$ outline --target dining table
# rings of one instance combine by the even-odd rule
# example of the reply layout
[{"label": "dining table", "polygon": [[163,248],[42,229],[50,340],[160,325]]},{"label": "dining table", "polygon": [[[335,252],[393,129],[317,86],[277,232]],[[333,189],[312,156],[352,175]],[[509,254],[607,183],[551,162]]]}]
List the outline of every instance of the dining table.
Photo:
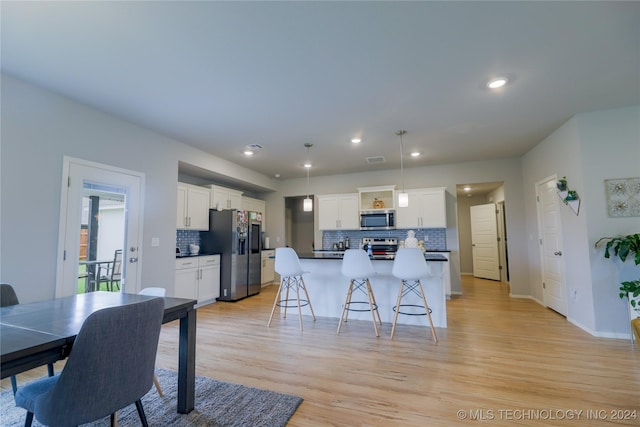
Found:
[{"label": "dining table", "polygon": [[[94,312],[105,308],[125,305],[143,301],[156,297],[133,294],[98,291],[42,301],[0,308],[0,375],[2,379],[34,368],[65,359],[72,351],[74,341],[85,319]],[[164,297],[165,308],[162,324],[179,320],[177,412],[186,414],[194,410],[195,400],[196,300],[180,298]]]}]

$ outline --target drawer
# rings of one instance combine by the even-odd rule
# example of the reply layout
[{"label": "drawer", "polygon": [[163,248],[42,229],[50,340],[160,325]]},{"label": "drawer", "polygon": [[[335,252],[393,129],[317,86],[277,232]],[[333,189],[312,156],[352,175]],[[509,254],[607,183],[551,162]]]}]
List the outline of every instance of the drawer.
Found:
[{"label": "drawer", "polygon": [[198,262],[200,267],[216,265],[220,265],[220,255],[214,255],[210,256],[202,256],[198,258]]},{"label": "drawer", "polygon": [[176,259],[176,270],[186,269],[191,268],[198,268],[198,258],[196,257],[190,257],[188,258],[182,258]]}]

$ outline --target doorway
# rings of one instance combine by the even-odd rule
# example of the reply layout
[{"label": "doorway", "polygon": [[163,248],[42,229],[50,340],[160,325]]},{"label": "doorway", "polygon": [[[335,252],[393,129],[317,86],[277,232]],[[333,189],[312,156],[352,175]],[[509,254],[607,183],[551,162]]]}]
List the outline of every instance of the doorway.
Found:
[{"label": "doorway", "polygon": [[144,174],[97,163],[64,156],[63,165],[63,187],[61,205],[56,296],[60,297],[97,290],[139,292],[141,247]]},{"label": "doorway", "polygon": [[557,177],[553,176],[536,183],[536,194],[541,266],[544,305],[565,316],[567,315],[566,281],[564,263],[562,256],[563,247],[561,222],[559,209],[560,203],[556,187]]},{"label": "doorway", "polygon": [[[303,201],[307,196],[299,196],[295,197],[285,197],[285,245],[292,248],[298,253],[308,253],[314,250],[314,211],[306,212],[303,209]],[[310,197],[313,198],[312,194]]]}]

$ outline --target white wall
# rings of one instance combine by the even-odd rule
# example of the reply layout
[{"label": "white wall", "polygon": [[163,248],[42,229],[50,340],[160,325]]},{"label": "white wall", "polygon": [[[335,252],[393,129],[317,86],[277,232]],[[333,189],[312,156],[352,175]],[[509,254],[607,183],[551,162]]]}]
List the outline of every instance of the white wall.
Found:
[{"label": "white wall", "polygon": [[[178,162],[182,161],[270,189],[274,181],[267,177],[122,120],[2,74],[1,79],[2,90],[0,196],[0,280],[14,284],[21,302],[36,301],[54,297],[57,262],[57,250],[63,156],[69,156],[141,172],[146,175],[142,256],[142,287],[147,282],[166,286],[170,296],[174,291],[176,190]],[[160,247],[150,247],[151,237],[159,237]]]},{"label": "white wall", "polygon": [[549,176],[567,177],[569,188],[577,190],[581,200],[580,212],[577,217],[568,207],[562,206],[561,213],[563,244],[563,255],[567,277],[567,289],[576,288],[577,295],[574,301],[567,294],[569,320],[592,333],[605,336],[624,336],[629,330],[625,303],[617,297],[617,273],[612,263],[602,260],[602,250],[593,249],[594,242],[601,236],[632,233],[640,231],[640,218],[607,218],[603,180],[607,178],[633,177],[640,175],[640,107],[632,107],[577,115],[554,132],[523,157],[523,174],[526,215],[527,248],[529,252],[529,276],[532,297],[542,300],[539,247],[537,241],[538,233],[535,194],[535,184]]}]

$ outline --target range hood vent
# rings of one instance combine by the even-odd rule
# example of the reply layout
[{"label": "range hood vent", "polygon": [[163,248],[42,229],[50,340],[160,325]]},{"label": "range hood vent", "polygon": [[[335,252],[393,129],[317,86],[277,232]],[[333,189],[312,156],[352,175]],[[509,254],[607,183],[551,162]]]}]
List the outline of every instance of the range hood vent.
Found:
[{"label": "range hood vent", "polygon": [[375,164],[387,162],[384,156],[377,156],[375,157],[367,157],[366,160],[368,164]]}]

